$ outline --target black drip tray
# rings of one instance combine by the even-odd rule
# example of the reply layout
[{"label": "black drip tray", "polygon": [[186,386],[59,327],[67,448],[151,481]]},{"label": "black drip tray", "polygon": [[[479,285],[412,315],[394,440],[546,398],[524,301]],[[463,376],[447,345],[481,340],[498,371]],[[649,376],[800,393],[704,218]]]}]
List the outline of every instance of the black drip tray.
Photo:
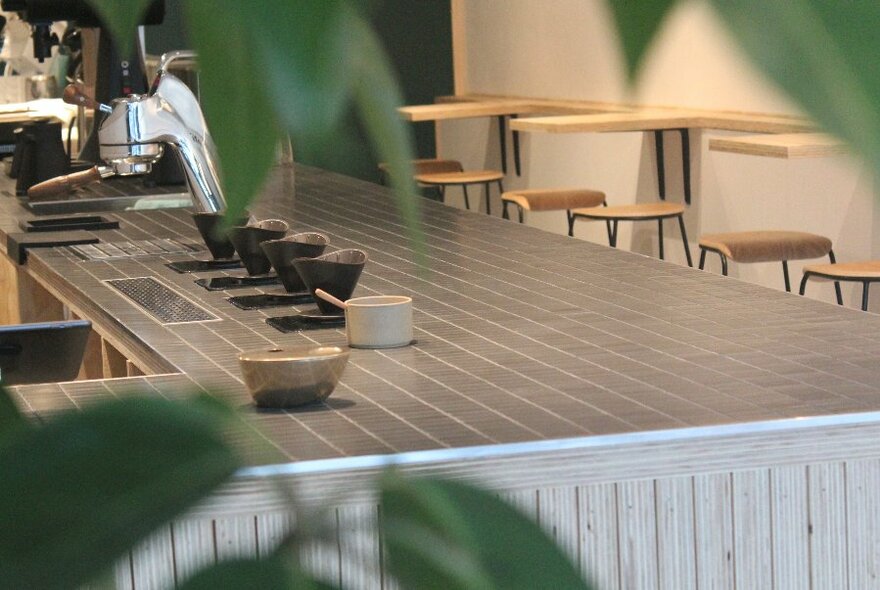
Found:
[{"label": "black drip tray", "polygon": [[266,323],[276,329],[285,333],[310,330],[336,328],[345,326],[345,315],[321,315],[316,309],[314,313],[302,313],[293,315],[267,318]]},{"label": "black drip tray", "polygon": [[257,276],[235,277],[229,276],[198,279],[194,283],[210,291],[216,291],[237,288],[272,285],[281,284],[277,275],[265,275],[263,276]]},{"label": "black drip tray", "polygon": [[98,230],[119,229],[119,221],[106,218],[102,216],[67,216],[65,217],[60,217],[20,220],[19,225],[25,232],[44,232],[78,230]]},{"label": "black drip tray", "polygon": [[245,310],[250,310],[274,307],[294,305],[314,302],[312,295],[308,292],[303,292],[299,293],[279,294],[265,294],[238,296],[226,298],[230,303],[239,308]]},{"label": "black drip tray", "polygon": [[193,260],[179,261],[166,264],[167,267],[179,273],[189,273],[242,268],[244,264],[238,259],[217,259],[213,260]]},{"label": "black drip tray", "polygon": [[195,322],[214,320],[219,319],[206,310],[172,290],[152,277],[120,279],[107,280],[106,283],[121,292],[164,324]]}]

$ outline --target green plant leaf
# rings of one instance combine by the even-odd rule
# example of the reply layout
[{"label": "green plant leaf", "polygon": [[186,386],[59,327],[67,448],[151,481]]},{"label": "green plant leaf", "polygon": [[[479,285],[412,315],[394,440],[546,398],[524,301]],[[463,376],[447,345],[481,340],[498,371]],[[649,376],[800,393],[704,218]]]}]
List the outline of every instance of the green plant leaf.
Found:
[{"label": "green plant leaf", "polygon": [[134,397],[97,404],[82,411],[60,415],[39,427],[15,430],[0,443],[0,492],[6,506],[0,533],[0,579],[4,586],[18,588],[77,587],[105,569],[154,528],[172,518],[227,479],[240,463],[220,432],[231,413],[224,414],[205,404],[182,404],[155,399]]},{"label": "green plant leaf", "polygon": [[152,0],[87,0],[110,30],[117,42],[119,49],[124,55],[133,44],[136,37],[137,27],[142,17]]},{"label": "green plant leaf", "polygon": [[620,37],[629,77],[633,79],[638,71],[641,61],[660,28],[665,18],[676,4],[677,0],[609,0]]},{"label": "green plant leaf", "polygon": [[381,160],[389,164],[390,182],[396,198],[397,206],[406,225],[419,262],[424,258],[424,237],[420,223],[419,210],[420,201],[416,196],[417,192],[413,181],[414,171],[411,161],[414,150],[412,131],[397,113],[397,108],[404,102],[395,77],[389,66],[389,61],[375,33],[361,17],[354,25],[357,53],[360,58],[357,64],[358,75],[354,85],[354,95],[359,114],[369,134],[375,149]]},{"label": "green plant leaf", "polygon": [[272,165],[280,136],[278,123],[261,76],[269,77],[267,71],[254,59],[253,40],[249,30],[238,22],[235,10],[231,10],[223,0],[187,0],[186,14],[190,36],[198,53],[201,103],[211,133],[216,145],[227,203],[227,219],[237,219],[262,186]]},{"label": "green plant leaf", "polygon": [[389,471],[382,478],[380,487],[381,497],[380,526],[388,551],[390,570],[404,587],[427,589],[500,589],[510,590],[540,588],[569,589],[589,589],[588,584],[581,578],[572,564],[536,524],[488,492],[460,483],[436,479],[408,479]]},{"label": "green plant leaf", "polygon": [[8,391],[4,388],[0,386],[0,436],[3,436],[7,431],[15,426],[26,423],[25,419],[19,410]]},{"label": "green plant leaf", "polygon": [[712,0],[712,4],[753,62],[775,81],[819,123],[828,131],[847,141],[865,157],[876,172],[880,172],[880,61],[876,58],[880,50],[880,38],[876,33],[880,25],[880,2],[855,2],[841,3],[834,0],[787,0],[783,2],[767,2],[759,0]]},{"label": "green plant leaf", "polygon": [[293,588],[297,590],[334,590],[336,587],[317,580],[302,572],[295,564],[287,562],[282,556],[276,554],[264,560],[232,560],[223,562],[202,570],[178,587],[178,590],[215,590],[219,588],[226,590],[287,590]]},{"label": "green plant leaf", "polygon": [[327,142],[331,132],[343,116],[349,100],[353,75],[352,64],[356,56],[352,43],[351,26],[358,16],[346,0],[299,0],[295,2],[232,2],[226,0],[226,5],[231,7],[241,26],[247,27],[253,44],[250,49],[264,74],[261,83],[266,86],[279,116],[295,138],[295,150],[300,153],[313,149],[313,145]]}]

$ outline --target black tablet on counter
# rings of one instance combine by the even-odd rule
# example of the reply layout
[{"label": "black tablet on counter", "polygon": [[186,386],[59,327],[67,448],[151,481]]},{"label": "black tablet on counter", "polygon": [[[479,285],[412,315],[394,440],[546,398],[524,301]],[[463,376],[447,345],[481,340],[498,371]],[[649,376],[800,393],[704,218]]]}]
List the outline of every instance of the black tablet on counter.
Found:
[{"label": "black tablet on counter", "polygon": [[79,371],[92,323],[86,320],[62,321],[0,326],[0,382],[3,386],[37,383],[69,381],[75,379]]}]

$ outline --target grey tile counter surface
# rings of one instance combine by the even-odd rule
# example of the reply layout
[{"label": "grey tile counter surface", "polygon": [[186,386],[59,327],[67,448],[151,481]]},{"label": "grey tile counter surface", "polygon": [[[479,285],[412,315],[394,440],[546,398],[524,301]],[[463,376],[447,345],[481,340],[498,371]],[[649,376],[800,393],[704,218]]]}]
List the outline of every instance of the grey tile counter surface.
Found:
[{"label": "grey tile counter surface", "polygon": [[[209,292],[194,284],[195,278],[243,274],[243,270],[178,275],[163,265],[169,261],[208,257],[208,253],[134,257],[108,261],[83,261],[62,248],[31,253],[31,271],[76,300],[89,301],[103,311],[96,321],[113,322],[167,361],[170,374],[130,379],[32,386],[15,389],[24,408],[39,414],[75,407],[96,399],[137,390],[173,397],[202,387],[232,401],[287,460],[297,461],[640,432],[880,410],[880,317],[773,290],[426,201],[423,213],[427,242],[425,266],[416,265],[408,236],[385,188],[314,169],[297,167],[295,198],[283,171],[277,172],[253,212],[260,218],[277,217],[290,221],[294,231],[313,230],[327,234],[334,248],[363,248],[370,256],[355,295],[400,294],[413,296],[416,345],[393,350],[354,350],[338,388],[326,403],[288,412],[257,412],[241,382],[236,355],[245,349],[313,343],[345,345],[344,329],[283,334],[264,323],[267,317],[294,313],[294,308],[241,311],[224,300],[231,295],[281,291],[281,286]],[[151,276],[203,306],[220,320],[163,326],[102,280]],[[122,229],[101,234],[104,241],[166,237],[199,242],[188,211],[167,210],[121,213]]]}]

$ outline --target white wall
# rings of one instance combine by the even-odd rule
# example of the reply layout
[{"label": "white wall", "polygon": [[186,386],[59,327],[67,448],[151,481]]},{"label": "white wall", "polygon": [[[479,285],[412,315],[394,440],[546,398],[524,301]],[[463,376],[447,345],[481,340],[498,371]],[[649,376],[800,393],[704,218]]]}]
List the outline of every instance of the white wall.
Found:
[{"label": "white wall", "polygon": [[[605,0],[462,0],[467,52],[464,92],[681,106],[752,112],[798,114],[797,108],[747,62],[704,2],[685,2],[668,20],[649,57],[634,89],[627,88],[621,55]],[[685,216],[695,262],[698,256],[696,240],[701,233],[755,229],[794,229],[820,233],[832,238],[839,261],[880,257],[880,238],[874,239],[874,220],[880,211],[870,176],[856,159],[845,157],[784,160],[707,151],[708,138],[727,132],[691,131],[691,156],[694,202]],[[653,135],[640,133],[584,134],[523,134],[523,177],[514,177],[510,155],[506,188],[584,186],[606,191],[610,204],[653,201],[658,198]],[[484,119],[445,122],[439,125],[441,156],[460,158],[468,168],[500,168],[497,122]],[[622,223],[619,246],[656,256],[656,225]],[[665,133],[667,192],[673,200],[681,200],[682,180],[678,133]],[[731,265],[731,275],[782,290],[781,268],[776,264]],[[567,231],[563,212],[531,214],[526,222],[561,234]],[[684,264],[684,256],[674,221],[665,226],[667,259]],[[603,225],[578,221],[576,237],[607,243]],[[832,301],[831,286],[811,282],[807,295]],[[857,307],[860,295],[856,289],[845,289],[846,304]],[[799,281],[801,264],[791,263],[793,283]],[[880,294],[876,295],[871,309],[880,312]],[[719,271],[717,259],[710,261],[709,269]],[[458,198],[450,191],[448,202],[455,204]]]}]

